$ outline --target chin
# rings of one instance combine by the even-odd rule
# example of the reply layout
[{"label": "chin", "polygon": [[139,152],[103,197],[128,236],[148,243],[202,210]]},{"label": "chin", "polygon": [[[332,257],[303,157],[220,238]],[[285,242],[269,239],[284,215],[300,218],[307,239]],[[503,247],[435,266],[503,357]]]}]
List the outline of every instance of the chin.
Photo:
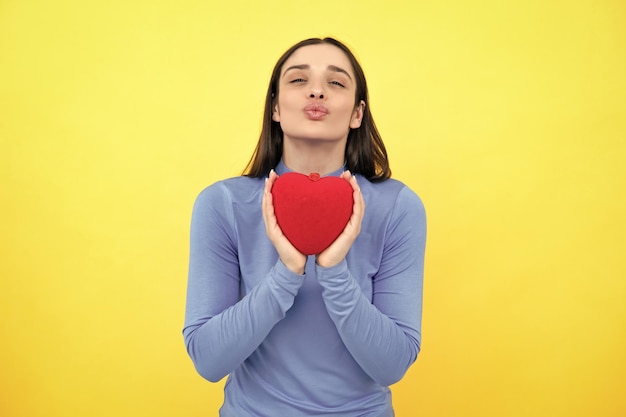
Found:
[{"label": "chin", "polygon": [[328,142],[339,141],[347,139],[349,131],[347,130],[343,131],[330,131],[327,129],[319,129],[311,128],[304,131],[283,131],[284,137],[285,139],[302,140],[321,141]]},{"label": "chin", "polygon": [[305,141],[318,142],[338,142],[345,138],[345,136],[343,137],[335,135],[325,135],[319,134],[321,135],[310,134],[305,135],[300,135],[289,137],[293,140]]}]

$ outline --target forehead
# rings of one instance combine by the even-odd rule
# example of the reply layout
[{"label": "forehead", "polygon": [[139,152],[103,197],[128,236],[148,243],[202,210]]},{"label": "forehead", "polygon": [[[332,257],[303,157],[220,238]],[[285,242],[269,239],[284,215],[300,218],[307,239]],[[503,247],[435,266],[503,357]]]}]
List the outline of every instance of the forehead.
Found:
[{"label": "forehead", "polygon": [[281,74],[287,68],[293,65],[308,65],[312,67],[326,68],[331,65],[342,68],[349,72],[352,76],[354,72],[349,59],[345,53],[339,48],[330,44],[316,44],[304,46],[296,50],[285,62],[281,70]]}]

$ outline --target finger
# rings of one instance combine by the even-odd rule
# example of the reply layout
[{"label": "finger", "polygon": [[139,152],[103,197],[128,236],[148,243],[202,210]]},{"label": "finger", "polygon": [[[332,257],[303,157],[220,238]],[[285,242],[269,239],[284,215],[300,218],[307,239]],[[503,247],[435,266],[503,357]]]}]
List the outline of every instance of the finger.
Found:
[{"label": "finger", "polygon": [[355,178],[351,179],[354,191],[353,194],[353,212],[350,219],[349,223],[351,227],[351,231],[356,235],[360,234],[361,225],[364,215],[365,205],[363,197]]},{"label": "finger", "polygon": [[357,181],[356,176],[351,174],[350,170],[346,170],[339,176],[342,178],[346,180],[351,186],[353,190],[354,191],[359,190],[360,188]]},{"label": "finger", "polygon": [[269,174],[268,177],[269,187],[270,191],[275,181],[278,177],[278,176],[274,170],[275,169],[271,169]]},{"label": "finger", "polygon": [[364,202],[360,187],[357,181],[356,176],[353,176],[350,180],[350,184],[352,185],[353,191],[354,209],[352,210],[362,214],[364,208]]},{"label": "finger", "polygon": [[269,221],[268,216],[269,218],[268,200],[271,196],[269,190],[268,180],[266,177],[265,182],[264,191],[262,199],[262,215],[267,229]]},{"label": "finger", "polygon": [[264,203],[273,203],[272,195],[271,191],[274,183],[278,176],[272,168],[267,178],[265,180],[264,193],[263,200],[264,198]]},{"label": "finger", "polygon": [[273,204],[273,196],[271,192],[272,183],[272,179],[266,177],[266,180],[262,202],[262,214],[267,226],[273,227],[276,222]]}]

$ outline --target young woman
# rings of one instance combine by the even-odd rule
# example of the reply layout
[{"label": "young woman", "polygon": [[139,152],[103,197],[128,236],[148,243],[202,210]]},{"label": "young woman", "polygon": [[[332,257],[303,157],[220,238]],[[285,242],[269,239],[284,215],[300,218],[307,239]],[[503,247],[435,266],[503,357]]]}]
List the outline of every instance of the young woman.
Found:
[{"label": "young woman", "polygon": [[[358,61],[346,46],[332,38],[303,40],[286,51],[274,67],[266,99],[262,131],[255,152],[243,176],[221,181],[203,190],[197,198],[192,215],[189,275],[186,316],[183,332],[188,352],[199,374],[213,382],[228,375],[221,417],[267,416],[278,417],[317,416],[389,417],[394,415],[389,386],[401,379],[420,351],[422,291],[426,227],[424,207],[417,195],[399,181],[392,180],[386,152],[369,110],[366,81]],[[343,232],[328,248],[313,256],[302,255],[284,236],[274,214],[272,187],[278,176],[288,172],[340,177],[352,186],[354,203],[351,216]]]}]

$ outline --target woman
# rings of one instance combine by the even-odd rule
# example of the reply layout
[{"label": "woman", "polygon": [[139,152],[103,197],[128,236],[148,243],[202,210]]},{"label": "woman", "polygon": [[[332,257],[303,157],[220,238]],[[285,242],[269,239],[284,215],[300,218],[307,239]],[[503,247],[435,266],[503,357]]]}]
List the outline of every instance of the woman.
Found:
[{"label": "woman", "polygon": [[[199,374],[211,381],[218,381],[228,374],[220,416],[377,416],[394,416],[389,386],[401,379],[420,351],[423,268],[426,224],[423,205],[415,193],[391,177],[386,152],[369,110],[367,88],[362,69],[348,48],[332,38],[304,40],[290,48],[278,61],[271,76],[260,139],[244,176],[221,181],[203,190],[196,200],[192,216],[190,266],[184,334],[187,349]],[[275,218],[271,189],[278,176],[290,171],[343,177],[353,188],[353,212],[343,232],[330,246],[315,256],[302,255],[284,236]]]}]

